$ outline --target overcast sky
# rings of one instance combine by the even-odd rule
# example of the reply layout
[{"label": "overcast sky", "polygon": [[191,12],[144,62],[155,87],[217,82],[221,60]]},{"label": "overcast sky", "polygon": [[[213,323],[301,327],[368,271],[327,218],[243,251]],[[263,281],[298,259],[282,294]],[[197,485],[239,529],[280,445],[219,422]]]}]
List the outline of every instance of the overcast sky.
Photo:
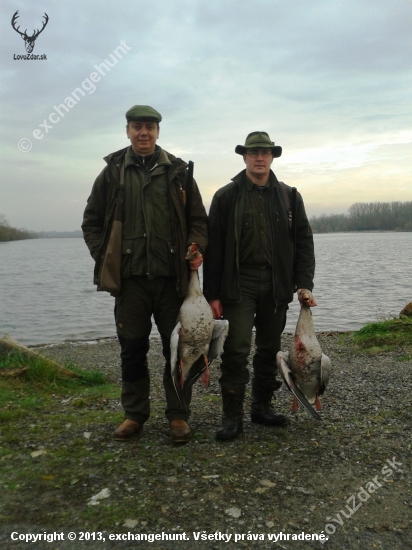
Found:
[{"label": "overcast sky", "polygon": [[[215,191],[244,168],[242,157],[233,153],[237,144],[243,144],[248,133],[257,130],[268,132],[272,140],[283,147],[283,155],[272,164],[277,177],[301,191],[309,217],[323,213],[344,213],[353,202],[412,201],[412,0],[193,0],[53,1],[3,0],[1,21],[2,167],[0,181],[0,211],[12,226],[34,230],[70,231],[79,229],[85,204],[95,178],[105,165],[102,157],[127,145],[124,113],[134,104],[149,104],[163,114],[158,144],[175,155],[195,162],[195,175],[207,208]],[[11,26],[12,15],[18,10],[20,31],[32,36],[34,29],[41,29],[44,13],[48,13],[49,23],[36,40],[33,54],[47,56],[47,60],[14,59],[27,53],[23,39]]]}]

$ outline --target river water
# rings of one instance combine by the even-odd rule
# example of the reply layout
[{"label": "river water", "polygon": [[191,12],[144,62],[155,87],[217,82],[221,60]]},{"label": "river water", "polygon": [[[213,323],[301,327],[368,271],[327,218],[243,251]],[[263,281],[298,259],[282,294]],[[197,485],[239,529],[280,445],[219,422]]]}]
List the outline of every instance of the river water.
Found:
[{"label": "river water", "polygon": [[[106,293],[96,291],[92,282],[93,262],[82,239],[39,239],[0,243],[0,336],[6,334],[26,345],[61,342],[67,340],[89,340],[115,335],[113,316],[114,299]],[[404,305],[412,301],[412,232],[404,233],[360,233],[318,234],[314,235],[317,267],[314,293],[319,306],[312,309],[316,331],[349,331],[358,329],[367,323],[379,320],[383,317],[397,316]],[[299,307],[296,301],[291,304],[285,332],[293,332],[297,322]],[[152,337],[159,337],[154,324],[152,332]]]}]

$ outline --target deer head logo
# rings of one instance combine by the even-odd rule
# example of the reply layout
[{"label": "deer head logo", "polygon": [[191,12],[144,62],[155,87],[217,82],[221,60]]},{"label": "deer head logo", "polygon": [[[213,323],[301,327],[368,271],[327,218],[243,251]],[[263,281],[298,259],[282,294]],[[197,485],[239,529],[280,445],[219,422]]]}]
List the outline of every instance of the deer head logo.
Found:
[{"label": "deer head logo", "polygon": [[25,46],[27,53],[31,54],[35,46],[35,42],[40,33],[43,31],[48,22],[49,18],[45,12],[44,17],[43,27],[39,30],[33,30],[32,36],[27,36],[27,28],[24,33],[20,32],[19,29],[21,27],[16,27],[15,25],[18,18],[18,11],[16,11],[12,18],[11,22],[13,29],[21,35],[25,42]]}]

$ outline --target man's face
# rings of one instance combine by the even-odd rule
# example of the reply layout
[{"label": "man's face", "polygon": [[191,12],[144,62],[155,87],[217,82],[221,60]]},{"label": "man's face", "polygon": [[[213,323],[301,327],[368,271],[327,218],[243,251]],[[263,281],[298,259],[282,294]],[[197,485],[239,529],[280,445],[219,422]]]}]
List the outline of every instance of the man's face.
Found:
[{"label": "man's face", "polygon": [[130,139],[132,148],[135,153],[143,156],[152,154],[154,152],[156,141],[159,136],[159,129],[156,122],[146,121],[132,121],[134,120],[128,122],[126,129],[127,137]]},{"label": "man's face", "polygon": [[249,177],[251,176],[260,180],[264,180],[268,178],[273,158],[272,152],[270,148],[259,148],[255,149],[247,149],[245,155],[242,156],[246,165],[246,172]]}]

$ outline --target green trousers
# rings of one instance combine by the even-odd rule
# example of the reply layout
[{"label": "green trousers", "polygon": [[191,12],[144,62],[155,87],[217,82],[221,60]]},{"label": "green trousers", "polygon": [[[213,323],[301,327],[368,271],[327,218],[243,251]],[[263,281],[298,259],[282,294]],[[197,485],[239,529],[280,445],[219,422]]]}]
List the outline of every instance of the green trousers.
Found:
[{"label": "green trousers", "polygon": [[132,277],[122,280],[121,294],[115,301],[115,316],[117,332],[121,349],[122,386],[121,401],[126,417],[140,423],[146,422],[150,415],[150,377],[147,359],[147,354],[149,350],[149,337],[152,326],[151,316],[153,316],[161,337],[165,362],[163,374],[163,382],[166,398],[166,407],[165,414],[169,421],[177,419],[188,420],[189,414],[182,406],[175,391],[171,375],[170,352],[170,336],[176,324],[179,311],[182,301],[177,292],[175,279],[165,277],[159,277],[149,280],[144,277]]},{"label": "green trousers", "polygon": [[240,269],[240,279],[241,301],[234,304],[223,304],[223,317],[229,321],[229,333],[224,346],[224,351],[222,355],[220,384],[227,387],[235,385],[246,385],[249,381],[250,376],[247,367],[250,352],[253,326],[257,329],[255,341],[256,349],[253,359],[254,378],[258,386],[276,388],[280,385],[276,379],[277,374],[276,353],[280,351],[281,337],[286,321],[287,304],[276,308],[273,295],[272,273],[270,268],[261,269],[248,267]]}]

